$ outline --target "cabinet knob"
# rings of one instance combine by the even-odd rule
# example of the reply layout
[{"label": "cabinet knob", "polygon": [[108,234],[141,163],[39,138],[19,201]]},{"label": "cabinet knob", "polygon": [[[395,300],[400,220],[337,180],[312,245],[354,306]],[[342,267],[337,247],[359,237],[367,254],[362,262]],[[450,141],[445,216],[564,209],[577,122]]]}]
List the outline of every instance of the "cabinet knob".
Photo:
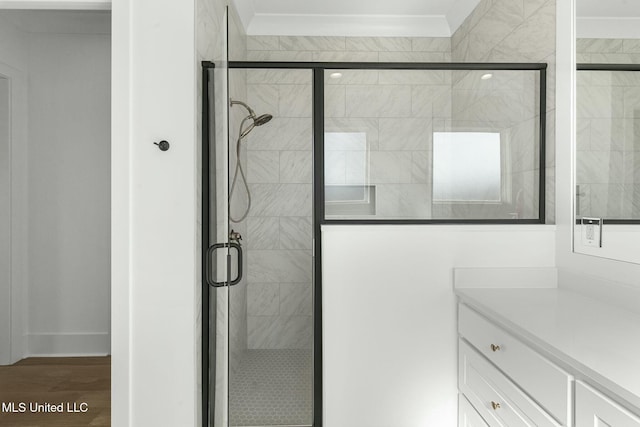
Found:
[{"label": "cabinet knob", "polygon": [[500,403],[492,401],[491,400],[491,405],[494,410],[496,410],[500,408],[501,408]]},{"label": "cabinet knob", "polygon": [[493,352],[496,352],[500,350],[501,349],[500,345],[491,344],[490,347]]}]

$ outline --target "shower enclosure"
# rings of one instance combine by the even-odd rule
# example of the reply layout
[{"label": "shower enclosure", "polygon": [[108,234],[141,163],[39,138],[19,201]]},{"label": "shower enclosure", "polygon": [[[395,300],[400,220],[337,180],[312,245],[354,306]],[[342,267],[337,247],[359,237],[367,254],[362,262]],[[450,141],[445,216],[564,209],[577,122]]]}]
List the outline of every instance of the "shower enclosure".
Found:
[{"label": "shower enclosure", "polygon": [[[203,154],[209,156],[208,169],[202,171],[208,178],[209,212],[202,217],[210,219],[209,242],[202,242],[209,249],[204,258],[210,317],[217,322],[209,322],[209,375],[208,403],[210,410],[209,425],[252,426],[295,426],[314,425],[314,360],[312,352],[314,347],[313,190],[311,74],[310,70],[226,70],[207,64],[205,82],[209,87],[209,124],[218,123],[214,109],[220,106],[228,116],[228,121],[217,126],[226,130],[208,129],[209,143]],[[218,85],[223,92],[227,85],[229,103],[217,104],[214,91]],[[227,80],[226,84],[216,84],[218,74],[222,74],[219,80]]]},{"label": "shower enclosure", "polygon": [[[223,57],[203,64],[202,224],[203,336],[203,426],[223,426],[320,425],[314,418],[314,291],[312,155],[311,71],[299,70],[289,73],[277,71],[228,70],[228,52],[224,49]],[[227,34],[234,29],[232,22],[223,27],[223,46],[233,42]],[[274,86],[255,84],[266,79]]]},{"label": "shower enclosure", "polygon": [[545,223],[545,64],[377,63],[233,62],[205,63],[203,70],[203,351],[203,412],[207,426],[322,426],[322,335],[321,226],[334,224]]}]

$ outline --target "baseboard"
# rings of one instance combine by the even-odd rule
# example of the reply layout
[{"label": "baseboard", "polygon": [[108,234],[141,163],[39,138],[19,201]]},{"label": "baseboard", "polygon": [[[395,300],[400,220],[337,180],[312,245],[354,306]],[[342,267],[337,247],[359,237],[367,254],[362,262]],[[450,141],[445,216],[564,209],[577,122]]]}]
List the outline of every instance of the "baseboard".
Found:
[{"label": "baseboard", "polygon": [[27,357],[70,357],[93,356],[104,356],[110,354],[110,333],[71,333],[67,334],[47,333],[41,334],[27,334]]}]

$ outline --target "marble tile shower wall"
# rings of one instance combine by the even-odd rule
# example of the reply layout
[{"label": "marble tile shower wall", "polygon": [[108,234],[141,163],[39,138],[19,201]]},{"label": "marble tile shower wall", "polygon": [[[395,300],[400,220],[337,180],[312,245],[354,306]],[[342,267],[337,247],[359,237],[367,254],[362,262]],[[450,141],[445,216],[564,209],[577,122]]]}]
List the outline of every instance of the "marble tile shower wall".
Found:
[{"label": "marble tile shower wall", "polygon": [[312,75],[310,70],[247,70],[247,100],[258,114],[268,113],[274,116],[271,122],[254,130],[247,140],[247,178],[252,195],[252,207],[247,220],[246,246],[248,263],[247,274],[248,287],[247,308],[248,348],[256,349],[311,348],[313,335],[312,306],[312,102]]},{"label": "marble tile shower wall", "polygon": [[[375,217],[388,218],[430,218],[431,172],[431,134],[434,129],[444,128],[446,119],[450,117],[451,81],[449,72],[439,71],[418,72],[370,71],[344,71],[340,80],[328,80],[326,90],[326,131],[366,133],[370,159],[369,183],[376,185],[378,207]],[[289,61],[387,62],[451,62],[451,38],[369,37],[272,37],[248,37],[248,60]],[[329,155],[327,182],[337,184],[348,183],[351,170],[355,166],[347,163],[345,151]]]},{"label": "marble tile shower wall", "polygon": [[[258,113],[269,112],[275,116],[272,122],[256,130],[250,137],[248,143],[248,177],[255,200],[248,222],[247,240],[248,256],[248,348],[311,348],[313,335],[312,312],[312,169],[311,72],[305,71],[249,70],[247,76],[249,102]],[[450,38],[385,38],[249,36],[247,42],[247,59],[263,61],[450,61]],[[345,91],[343,87],[328,91],[328,104],[332,106],[337,126],[341,112],[347,105],[339,106],[340,92]],[[378,129],[369,126],[365,119],[355,119],[358,128],[370,129],[377,139]],[[422,160],[426,167],[428,160],[425,150]]]},{"label": "marble tile shower wall", "polygon": [[631,64],[640,64],[640,39],[600,39],[586,38],[577,40],[576,49],[576,63],[608,63]]},{"label": "marble tile shower wall", "polygon": [[330,133],[358,133],[366,135],[366,147],[345,145],[344,150],[338,147],[328,148],[325,157],[325,182],[329,185],[370,185],[375,187],[375,213],[365,218],[394,219],[412,218],[429,219],[431,214],[433,131],[444,131],[451,118],[451,70],[340,70],[342,78],[326,78],[325,95],[325,132]]},{"label": "marble tile shower wall", "polygon": [[[640,217],[640,118],[635,114],[640,106],[640,72],[602,72],[580,71],[577,76],[577,132],[576,179],[579,186],[578,214],[586,216],[627,219]],[[584,63],[607,63],[640,64],[640,40],[630,39],[578,39],[577,44],[577,61]]]},{"label": "marble tile shower wall", "polygon": [[[454,61],[468,62],[548,62],[547,76],[546,153],[546,211],[547,223],[553,223],[555,219],[555,47],[555,20],[556,0],[482,0],[452,37],[452,57]],[[524,200],[538,200],[532,175],[537,172],[538,161],[530,151],[528,139],[536,132],[527,122],[531,119],[527,118],[509,128],[512,141],[522,141],[514,144],[514,153],[518,158],[513,177],[513,186],[522,185],[525,195]],[[460,117],[459,113],[465,100],[457,98],[455,93],[458,82],[464,79],[465,74],[454,76],[454,121]],[[523,93],[519,88],[512,93]],[[527,102],[521,105],[531,105]]]},{"label": "marble tile shower wall", "polygon": [[257,61],[327,61],[350,62],[451,62],[451,38],[375,37],[326,37],[286,36],[248,36],[247,59]]}]

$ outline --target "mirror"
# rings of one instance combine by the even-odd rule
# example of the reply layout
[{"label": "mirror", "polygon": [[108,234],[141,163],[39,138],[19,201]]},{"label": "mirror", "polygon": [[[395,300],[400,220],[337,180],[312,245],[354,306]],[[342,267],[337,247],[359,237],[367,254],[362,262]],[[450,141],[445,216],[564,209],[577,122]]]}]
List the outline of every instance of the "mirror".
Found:
[{"label": "mirror", "polygon": [[640,2],[623,0],[576,0],[576,124],[574,213],[576,219],[574,229],[574,252],[631,262],[640,263]]}]

